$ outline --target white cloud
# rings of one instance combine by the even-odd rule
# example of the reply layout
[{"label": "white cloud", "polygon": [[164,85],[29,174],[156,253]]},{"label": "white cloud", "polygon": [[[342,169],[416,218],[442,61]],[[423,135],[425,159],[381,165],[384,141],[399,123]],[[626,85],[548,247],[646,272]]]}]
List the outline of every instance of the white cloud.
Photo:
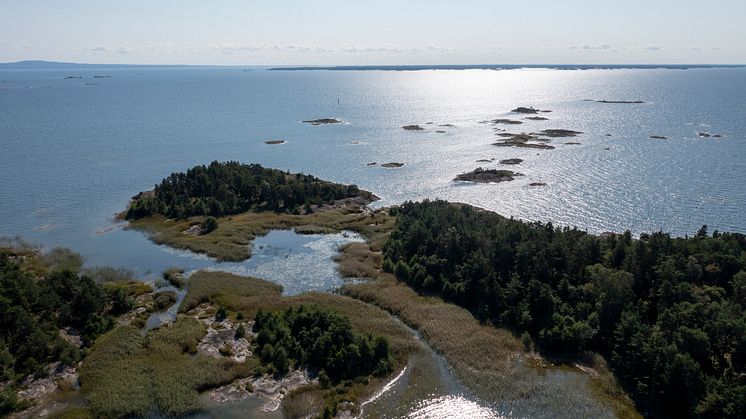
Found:
[{"label": "white cloud", "polygon": [[317,54],[337,55],[342,54],[392,54],[415,55],[436,55],[455,54],[463,52],[457,49],[442,47],[433,44],[429,44],[423,47],[417,48],[407,48],[389,44],[370,45],[366,46],[354,45],[345,43],[333,48],[312,44],[263,44],[222,42],[208,45],[208,49],[212,51],[217,51],[228,54],[247,52],[272,51],[282,53]]},{"label": "white cloud", "polygon": [[565,46],[561,46],[555,47],[558,49],[567,49],[592,53],[593,52],[609,51],[613,49],[612,45],[603,43],[605,44],[585,44]]},{"label": "white cloud", "polygon": [[128,43],[124,42],[121,46],[112,48],[113,47],[109,47],[100,45],[87,49],[90,51],[99,54],[131,54],[139,52],[131,47],[130,47]]},{"label": "white cloud", "polygon": [[651,52],[663,50],[668,48],[666,46],[653,44],[649,44],[642,47],[641,48],[642,50],[647,51],[651,51]]},{"label": "white cloud", "polygon": [[145,41],[147,52],[153,52],[157,53],[170,54],[177,52],[176,48],[170,43],[165,42],[161,42]]}]

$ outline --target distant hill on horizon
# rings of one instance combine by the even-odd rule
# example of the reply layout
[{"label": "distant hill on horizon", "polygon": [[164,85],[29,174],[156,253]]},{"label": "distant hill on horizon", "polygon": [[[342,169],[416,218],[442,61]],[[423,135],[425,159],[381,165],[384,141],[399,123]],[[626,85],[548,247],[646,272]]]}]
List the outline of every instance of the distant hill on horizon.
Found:
[{"label": "distant hill on horizon", "polygon": [[61,62],[41,60],[26,60],[22,61],[0,63],[0,69],[69,69],[92,68],[142,68],[165,67],[171,67],[175,68],[180,67],[251,67],[249,66],[229,66],[207,65],[168,64],[106,64],[84,63]]}]

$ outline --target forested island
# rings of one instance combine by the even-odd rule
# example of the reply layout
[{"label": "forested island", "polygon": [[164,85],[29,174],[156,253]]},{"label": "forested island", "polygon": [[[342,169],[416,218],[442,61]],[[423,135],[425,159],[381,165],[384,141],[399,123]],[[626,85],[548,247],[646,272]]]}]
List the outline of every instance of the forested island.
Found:
[{"label": "forested island", "polygon": [[525,341],[535,341],[548,356],[574,358],[589,350],[603,354],[637,404],[639,410],[650,417],[740,417],[746,410],[746,236],[702,229],[692,237],[674,238],[660,232],[633,238],[629,232],[596,236],[577,229],[555,227],[550,223],[526,223],[468,206],[426,201],[391,209],[398,220],[384,248],[383,267],[420,292],[435,293],[470,310],[483,321],[511,329]]},{"label": "forested island", "polygon": [[373,195],[359,189],[354,185],[342,185],[320,180],[314,176],[302,174],[293,174],[274,169],[268,169],[256,164],[247,165],[236,162],[220,162],[214,161],[207,166],[201,165],[188,170],[184,173],[173,173],[154,188],[153,192],[144,192],[135,197],[124,215],[128,219],[136,219],[158,214],[171,218],[182,218],[207,215],[220,216],[240,213],[252,210],[261,210],[296,213],[310,210],[311,205],[331,204],[340,199],[362,197],[373,200]]},{"label": "forested island", "polygon": [[[341,276],[367,279],[343,286],[339,294],[313,292],[285,298],[279,286],[262,280],[217,272],[198,272],[188,276],[178,269],[167,270],[157,289],[113,268],[83,269],[80,256],[60,248],[45,254],[31,247],[9,246],[0,248],[0,385],[0,413],[27,409],[34,399],[28,389],[50,387],[70,398],[79,394],[86,403],[62,412],[69,417],[130,417],[158,413],[175,418],[202,410],[200,395],[207,391],[214,400],[239,400],[273,388],[271,399],[288,417],[355,415],[362,402],[405,366],[417,349],[416,339],[396,318],[415,329],[448,361],[460,378],[485,401],[519,400],[538,388],[515,363],[526,358],[546,368],[555,362],[585,371],[600,402],[621,417],[637,417],[636,410],[650,417],[741,417],[746,405],[746,236],[702,229],[691,237],[675,238],[661,232],[632,237],[631,233],[594,235],[577,229],[515,220],[462,204],[427,201],[372,211],[364,206],[375,196],[357,188],[253,165],[215,162],[167,177],[150,193],[139,193],[125,213],[133,225],[147,230],[167,244],[240,260],[253,237],[275,228],[317,233],[355,230],[367,241],[343,246],[337,260]],[[175,321],[149,331],[145,326],[149,315],[176,303],[175,289],[185,292]]]}]

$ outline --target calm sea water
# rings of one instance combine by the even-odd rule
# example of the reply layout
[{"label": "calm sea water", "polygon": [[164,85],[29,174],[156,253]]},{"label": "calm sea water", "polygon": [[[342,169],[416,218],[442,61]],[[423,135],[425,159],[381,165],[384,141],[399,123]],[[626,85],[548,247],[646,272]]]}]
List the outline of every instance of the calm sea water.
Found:
[{"label": "calm sea water", "polygon": [[[337,182],[354,183],[381,196],[380,205],[396,204],[411,199],[439,198],[479,205],[507,216],[578,226],[593,232],[664,230],[678,235],[691,234],[704,224],[722,230],[746,232],[746,104],[746,68],[670,70],[485,70],[401,72],[311,71],[284,72],[230,68],[133,69],[0,71],[0,235],[18,235],[46,246],[63,245],[82,252],[91,264],[112,264],[155,270],[179,260],[149,243],[140,233],[112,229],[112,215],[126,206],[129,197],[152,186],[170,173],[213,160],[232,160],[309,173]],[[545,120],[504,127],[513,132],[560,128],[584,131],[578,138],[554,140],[555,151],[496,147],[493,126],[478,122],[499,117],[521,118],[508,112],[519,105],[552,110]],[[479,167],[499,167],[498,163],[475,163],[479,159],[523,158],[523,164],[510,168],[526,175],[506,184],[466,185],[453,182],[454,175]],[[300,120],[335,116],[348,122],[344,125],[310,126]],[[601,104],[582,99],[643,100],[645,104]],[[372,161],[406,163],[399,170],[366,166]],[[426,122],[455,125],[442,134]],[[422,124],[427,131],[403,131],[401,125]],[[698,137],[697,132],[725,135],[720,139]],[[266,139],[285,139],[285,145],[265,145]],[[650,140],[649,135],[665,135],[669,140]],[[546,182],[547,187],[529,187],[530,182]],[[574,140],[581,145],[563,145]]]}]

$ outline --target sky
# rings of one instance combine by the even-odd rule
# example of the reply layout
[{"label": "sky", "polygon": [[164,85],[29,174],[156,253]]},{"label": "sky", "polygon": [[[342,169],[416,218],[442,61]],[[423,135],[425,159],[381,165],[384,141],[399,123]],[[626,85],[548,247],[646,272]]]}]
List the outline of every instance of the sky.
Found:
[{"label": "sky", "polygon": [[514,1],[462,0],[458,1],[424,0],[338,0],[126,0],[0,0],[0,61],[41,60],[94,63],[244,65],[381,65],[438,64],[746,64],[746,0],[546,0]]}]

